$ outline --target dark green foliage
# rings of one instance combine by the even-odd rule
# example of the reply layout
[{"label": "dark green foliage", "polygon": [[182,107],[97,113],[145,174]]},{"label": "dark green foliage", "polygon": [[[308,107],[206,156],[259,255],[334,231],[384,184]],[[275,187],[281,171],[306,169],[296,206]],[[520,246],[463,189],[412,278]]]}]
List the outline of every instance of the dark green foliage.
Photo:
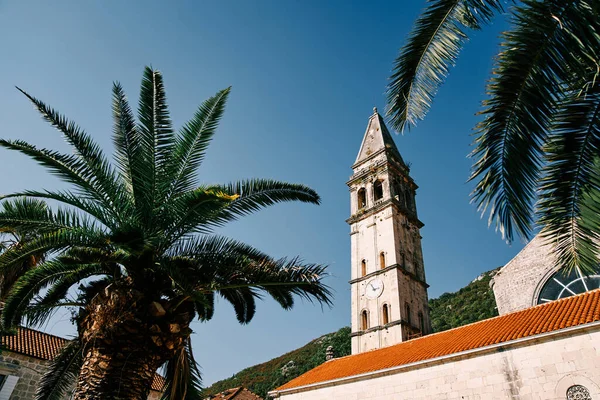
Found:
[{"label": "dark green foliage", "polygon": [[[285,383],[307,371],[325,362],[325,351],[330,344],[335,348],[335,357],[348,356],[351,352],[350,327],[345,327],[336,332],[325,335],[300,348],[264,363],[247,368],[237,373],[230,378],[219,381],[202,391],[204,397],[215,394],[234,387],[243,386],[266,399],[267,392]],[[490,280],[498,269],[484,273],[477,279],[455,293],[445,293],[436,299],[430,299],[429,303],[432,326],[434,332],[439,332],[496,316],[498,315],[495,299],[492,290],[489,285]],[[287,376],[282,376],[281,369],[292,360],[296,368],[289,368]]]},{"label": "dark green foliage", "polygon": [[489,285],[491,279],[498,269],[496,269],[485,273],[469,284],[455,293],[445,293],[436,299],[430,299],[429,303],[430,309],[430,316],[433,332],[439,332],[496,316],[498,315],[496,304],[493,292]]},{"label": "dark green foliage", "polygon": [[[351,354],[350,327],[343,327],[339,331],[325,335],[312,341],[300,348],[264,363],[247,368],[234,375],[230,378],[219,381],[202,391],[204,397],[235,387],[243,386],[258,395],[266,399],[268,392],[311,369],[325,362],[325,353],[328,346],[333,346],[336,358]],[[282,368],[292,360],[296,368],[289,368],[286,376],[282,376]]]}]

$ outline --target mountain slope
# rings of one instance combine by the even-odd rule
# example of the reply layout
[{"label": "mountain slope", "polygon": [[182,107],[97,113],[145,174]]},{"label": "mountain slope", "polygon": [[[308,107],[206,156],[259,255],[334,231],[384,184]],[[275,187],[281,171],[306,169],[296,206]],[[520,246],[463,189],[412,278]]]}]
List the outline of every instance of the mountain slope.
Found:
[{"label": "mountain slope", "polygon": [[[306,345],[267,362],[247,368],[235,374],[231,377],[217,382],[204,390],[203,395],[208,396],[234,387],[243,386],[265,399],[267,392],[279,386],[324,362],[326,349],[331,345],[335,350],[335,357],[349,355],[351,351],[350,328],[345,327],[336,332],[325,335],[310,342]],[[489,282],[498,269],[496,269],[482,274],[466,286],[455,293],[444,293],[438,298],[429,300],[431,322],[433,330],[437,332],[460,326],[498,315],[493,293],[489,286]]]}]

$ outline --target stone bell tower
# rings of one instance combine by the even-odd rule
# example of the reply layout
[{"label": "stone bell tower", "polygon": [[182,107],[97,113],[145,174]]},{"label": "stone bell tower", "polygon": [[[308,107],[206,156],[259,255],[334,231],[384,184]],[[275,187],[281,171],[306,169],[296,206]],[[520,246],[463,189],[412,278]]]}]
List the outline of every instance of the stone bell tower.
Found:
[{"label": "stone bell tower", "polygon": [[351,296],[352,354],[385,347],[431,333],[427,290],[419,229],[423,226],[417,216],[415,197],[417,186],[409,175],[409,168],[404,162],[381,116],[376,109],[370,119],[356,161],[352,167],[353,174],[348,182],[351,198],[351,216],[347,221],[351,228]]}]

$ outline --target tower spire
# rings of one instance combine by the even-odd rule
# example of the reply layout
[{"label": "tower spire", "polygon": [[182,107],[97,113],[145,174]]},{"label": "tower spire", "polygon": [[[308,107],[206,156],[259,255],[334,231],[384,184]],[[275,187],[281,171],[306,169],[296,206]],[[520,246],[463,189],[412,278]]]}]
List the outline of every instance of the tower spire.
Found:
[{"label": "tower spire", "polygon": [[377,107],[373,107],[373,114],[370,116],[360,149],[353,167],[354,168],[368,160],[385,151],[389,157],[393,157],[395,161],[400,163],[405,166],[404,162],[392,137],[380,114],[378,112]]}]

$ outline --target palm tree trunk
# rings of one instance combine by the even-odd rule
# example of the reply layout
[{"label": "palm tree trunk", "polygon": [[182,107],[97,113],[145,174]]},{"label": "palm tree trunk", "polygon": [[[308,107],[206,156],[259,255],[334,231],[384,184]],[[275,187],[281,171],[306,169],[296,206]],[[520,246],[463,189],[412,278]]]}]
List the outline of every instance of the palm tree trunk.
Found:
[{"label": "palm tree trunk", "polygon": [[141,352],[137,349],[124,349],[123,353],[104,347],[91,349],[86,353],[84,363],[80,372],[76,390],[73,399],[78,400],[106,399],[125,400],[147,400],[155,372],[163,364],[159,358],[146,352]]},{"label": "palm tree trunk", "polygon": [[84,348],[83,362],[73,399],[78,400],[147,400],[154,376],[159,367],[183,347],[191,332],[189,325],[194,313],[189,310],[181,310],[186,306],[172,306],[166,301],[149,298],[147,294],[134,290],[128,285],[117,285],[113,284],[95,297],[79,317],[79,330]]}]

